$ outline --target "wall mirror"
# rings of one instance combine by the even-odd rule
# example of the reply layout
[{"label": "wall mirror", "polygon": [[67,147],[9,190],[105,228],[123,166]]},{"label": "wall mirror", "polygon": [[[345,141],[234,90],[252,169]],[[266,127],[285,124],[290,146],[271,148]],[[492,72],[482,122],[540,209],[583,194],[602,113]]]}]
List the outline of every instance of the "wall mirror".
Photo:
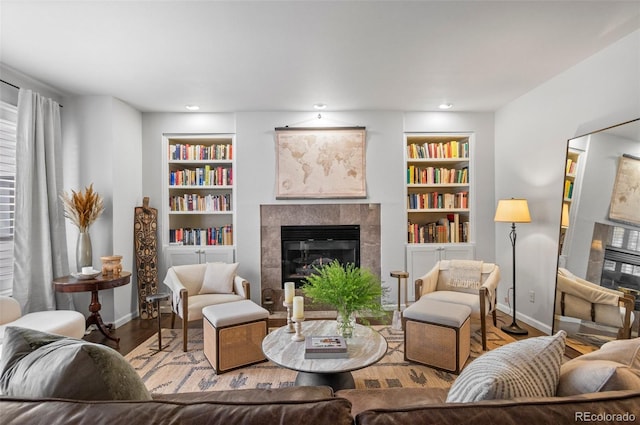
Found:
[{"label": "wall mirror", "polygon": [[568,140],[561,214],[561,224],[554,313],[553,332],[563,329],[568,333],[570,344],[594,349],[613,339],[638,336],[638,323],[640,319],[640,118],[576,138]]}]

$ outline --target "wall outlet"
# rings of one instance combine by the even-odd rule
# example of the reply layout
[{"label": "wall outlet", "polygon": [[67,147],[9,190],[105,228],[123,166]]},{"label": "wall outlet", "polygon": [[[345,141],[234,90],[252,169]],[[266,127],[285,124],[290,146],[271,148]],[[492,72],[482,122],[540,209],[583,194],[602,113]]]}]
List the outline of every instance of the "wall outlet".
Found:
[{"label": "wall outlet", "polygon": [[535,303],[535,291],[531,290],[529,293],[529,299],[530,303]]}]

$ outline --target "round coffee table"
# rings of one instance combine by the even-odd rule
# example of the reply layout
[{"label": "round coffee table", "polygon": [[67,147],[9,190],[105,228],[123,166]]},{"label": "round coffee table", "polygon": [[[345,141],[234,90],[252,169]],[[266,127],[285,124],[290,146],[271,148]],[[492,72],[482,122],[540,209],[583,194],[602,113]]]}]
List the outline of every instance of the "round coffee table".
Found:
[{"label": "round coffee table", "polygon": [[[347,339],[348,358],[304,359],[305,341],[297,342],[291,340],[291,333],[286,332],[286,326],[269,333],[264,339],[262,345],[263,352],[268,359],[281,366],[298,372],[295,384],[299,386],[308,385],[326,385],[332,387],[335,391],[342,389],[355,388],[355,383],[351,371],[362,369],[379,361],[387,353],[387,341],[377,332],[365,326],[356,324],[352,338]],[[336,321],[326,320],[310,320],[302,323],[302,332],[306,337],[338,335],[338,331]]]}]

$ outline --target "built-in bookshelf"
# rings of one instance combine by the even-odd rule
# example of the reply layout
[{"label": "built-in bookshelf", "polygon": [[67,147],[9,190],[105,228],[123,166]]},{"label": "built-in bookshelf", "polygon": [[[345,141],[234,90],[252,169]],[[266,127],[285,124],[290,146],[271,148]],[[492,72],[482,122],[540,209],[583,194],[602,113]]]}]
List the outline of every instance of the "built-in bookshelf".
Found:
[{"label": "built-in bookshelf", "polygon": [[564,254],[564,242],[566,234],[570,225],[572,204],[574,199],[574,195],[578,192],[578,170],[579,170],[581,150],[572,148],[568,148],[565,170],[562,211],[561,218],[560,245],[560,249],[561,255]]},{"label": "built-in bookshelf", "polygon": [[442,134],[405,134],[406,156],[406,206],[408,227],[407,240],[408,244],[453,243],[464,243],[471,242],[471,211],[470,204],[471,186],[470,161],[470,135]]},{"label": "built-in bookshelf", "polygon": [[[405,133],[405,171],[407,239],[406,252],[406,266],[410,276],[408,281],[411,282],[423,275],[439,261],[454,259],[475,259],[475,246],[473,242],[473,180],[472,157],[474,134],[470,133],[445,134],[441,133]],[[415,299],[412,286],[409,290],[411,299]]]},{"label": "built-in bookshelf", "polygon": [[234,235],[235,215],[234,171],[235,157],[234,144],[235,136],[228,134],[209,134],[185,135],[164,135],[165,151],[165,167],[166,185],[164,207],[163,243],[168,248],[170,264],[206,262],[216,259],[233,261],[235,241]]},{"label": "built-in bookshelf", "polygon": [[577,174],[580,152],[570,149],[567,152],[567,159],[565,171],[565,178],[564,193],[563,197],[565,202],[570,204],[573,198],[574,189],[575,181]]}]

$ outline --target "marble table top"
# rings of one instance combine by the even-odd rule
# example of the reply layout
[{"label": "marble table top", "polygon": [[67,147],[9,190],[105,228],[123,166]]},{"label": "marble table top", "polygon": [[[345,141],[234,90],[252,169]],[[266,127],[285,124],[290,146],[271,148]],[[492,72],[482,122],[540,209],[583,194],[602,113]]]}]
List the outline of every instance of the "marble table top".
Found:
[{"label": "marble table top", "polygon": [[[320,373],[339,373],[352,371],[372,365],[381,359],[387,353],[387,340],[377,332],[368,327],[356,324],[352,338],[346,339],[347,343],[348,358],[310,359],[304,359],[305,342],[291,341],[292,333],[286,333],[286,325],[268,334],[264,339],[262,345],[263,352],[268,359],[283,367],[301,372]],[[339,335],[336,320],[310,320],[302,323],[302,333],[306,336],[322,336]]]}]

